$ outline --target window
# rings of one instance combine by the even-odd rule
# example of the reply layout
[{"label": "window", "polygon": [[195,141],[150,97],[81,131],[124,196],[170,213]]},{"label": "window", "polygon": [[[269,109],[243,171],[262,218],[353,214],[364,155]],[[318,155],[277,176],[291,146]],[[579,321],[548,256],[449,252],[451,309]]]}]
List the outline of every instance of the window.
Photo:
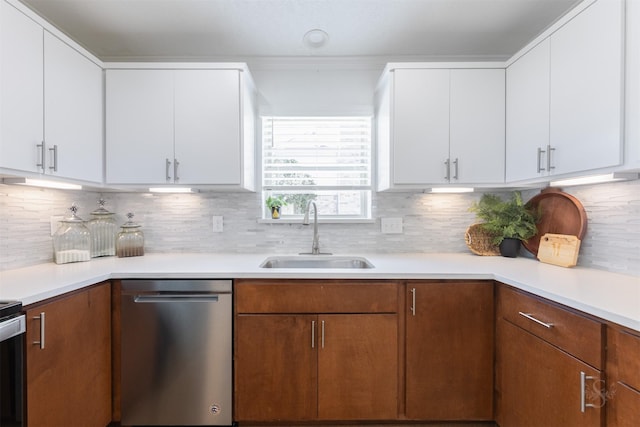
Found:
[{"label": "window", "polygon": [[[262,178],[263,200],[270,196],[283,198],[288,205],[281,207],[281,216],[291,218],[302,217],[309,201],[316,201],[319,217],[338,219],[371,219],[371,190],[372,186],[371,169],[371,117],[262,117]],[[265,209],[265,219],[271,216]]]}]

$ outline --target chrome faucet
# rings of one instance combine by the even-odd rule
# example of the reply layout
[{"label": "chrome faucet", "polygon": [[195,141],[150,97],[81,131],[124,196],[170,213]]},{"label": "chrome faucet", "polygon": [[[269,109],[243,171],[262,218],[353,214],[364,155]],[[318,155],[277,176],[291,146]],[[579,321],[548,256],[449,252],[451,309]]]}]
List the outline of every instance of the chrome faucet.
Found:
[{"label": "chrome faucet", "polygon": [[[311,206],[313,204],[314,212],[314,225],[312,246],[311,255],[318,255],[322,254],[320,251],[319,241],[318,226],[318,211],[316,203],[312,200],[308,202],[304,218],[302,224],[305,225],[310,225],[309,217]],[[326,255],[330,255],[330,253],[326,253]]]}]

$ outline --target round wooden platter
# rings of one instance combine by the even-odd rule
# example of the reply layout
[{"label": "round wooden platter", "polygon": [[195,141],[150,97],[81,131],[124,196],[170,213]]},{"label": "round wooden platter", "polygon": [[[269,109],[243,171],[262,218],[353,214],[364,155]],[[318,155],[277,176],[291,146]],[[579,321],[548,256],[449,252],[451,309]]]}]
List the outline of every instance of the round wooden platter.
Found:
[{"label": "round wooden platter", "polygon": [[541,214],[541,218],[537,225],[538,232],[535,236],[528,240],[523,242],[524,247],[533,254],[537,255],[541,237],[547,233],[573,235],[582,240],[587,228],[587,216],[584,208],[580,201],[572,195],[565,193],[557,189],[549,188],[544,190],[527,202],[527,205],[539,210]]}]

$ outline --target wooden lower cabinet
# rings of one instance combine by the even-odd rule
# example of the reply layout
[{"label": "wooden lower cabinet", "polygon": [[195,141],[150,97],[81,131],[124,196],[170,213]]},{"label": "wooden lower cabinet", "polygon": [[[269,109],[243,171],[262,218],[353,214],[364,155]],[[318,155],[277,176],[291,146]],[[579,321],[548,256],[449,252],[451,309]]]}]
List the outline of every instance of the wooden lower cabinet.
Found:
[{"label": "wooden lower cabinet", "polygon": [[489,282],[412,282],[407,282],[406,339],[406,418],[414,420],[493,420],[494,308],[493,284]]},{"label": "wooden lower cabinet", "polygon": [[311,340],[313,323],[318,316],[312,315],[283,315],[238,315],[235,322],[236,340],[235,368],[236,372],[235,393],[236,419],[243,420],[312,420],[317,418],[317,354]]},{"label": "wooden lower cabinet", "polygon": [[236,416],[237,420],[270,421],[331,420],[384,420],[397,418],[397,319],[396,314],[240,315],[236,318],[237,349],[236,364]]},{"label": "wooden lower cabinet", "polygon": [[[314,283],[293,281],[277,283],[236,282],[236,305],[235,330],[235,421],[276,422],[351,420],[395,420],[398,416],[398,341],[397,286],[393,283],[372,284],[347,281],[327,281]],[[379,294],[383,299],[372,298],[368,291]],[[282,300],[290,300],[290,306],[281,305]],[[308,296],[299,300],[295,296],[299,294]],[[269,313],[272,308],[282,313]]]},{"label": "wooden lower cabinet", "polygon": [[[111,423],[111,295],[109,283],[104,283],[52,300],[26,307],[27,324],[26,339],[26,408],[27,425],[34,427],[57,427],[64,426],[103,427]],[[44,340],[44,345],[39,344]]]},{"label": "wooden lower cabinet", "polygon": [[[542,426],[585,427],[598,427],[603,425],[604,405],[600,392],[604,377],[602,371],[596,369],[534,335],[505,320],[499,319],[497,327],[498,353],[498,376],[500,403],[498,422],[501,427],[538,427]],[[581,375],[585,376],[584,390],[582,388]],[[585,398],[585,405],[594,405],[582,407],[581,396]]]},{"label": "wooden lower cabinet", "polygon": [[636,427],[640,422],[640,332],[627,330],[616,325],[610,325],[607,334],[607,391],[605,396],[607,417],[607,427]]}]

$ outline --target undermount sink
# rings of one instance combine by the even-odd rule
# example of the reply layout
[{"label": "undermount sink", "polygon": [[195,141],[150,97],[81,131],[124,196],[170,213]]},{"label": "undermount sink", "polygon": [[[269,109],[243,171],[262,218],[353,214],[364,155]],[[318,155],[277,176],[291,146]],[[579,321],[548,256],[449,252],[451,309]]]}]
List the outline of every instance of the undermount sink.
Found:
[{"label": "undermount sink", "polygon": [[355,269],[365,269],[374,268],[374,265],[365,258],[361,257],[312,255],[313,256],[276,256],[265,259],[260,266],[262,268],[332,268]]}]

